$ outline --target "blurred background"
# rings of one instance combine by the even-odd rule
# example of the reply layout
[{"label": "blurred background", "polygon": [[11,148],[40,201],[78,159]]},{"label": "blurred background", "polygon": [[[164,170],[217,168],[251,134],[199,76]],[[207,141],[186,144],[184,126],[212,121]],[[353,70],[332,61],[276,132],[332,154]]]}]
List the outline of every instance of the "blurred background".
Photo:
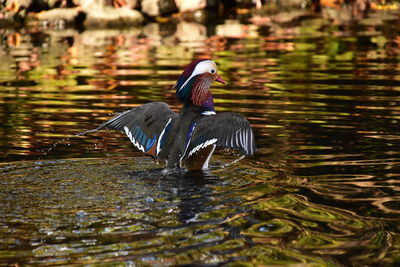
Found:
[{"label": "blurred background", "polygon": [[[0,17],[0,52],[2,63],[0,67],[0,122],[0,157],[7,161],[25,158],[87,156],[107,152],[129,154],[128,145],[119,144],[119,139],[88,140],[83,137],[69,138],[87,129],[92,129],[115,113],[149,101],[166,101],[177,110],[179,105],[170,89],[184,66],[196,58],[213,58],[219,65],[221,74],[228,82],[227,86],[215,85],[214,93],[218,111],[233,109],[246,115],[255,127],[261,152],[272,144],[285,145],[290,140],[306,135],[320,139],[326,136],[315,131],[314,126],[320,129],[321,124],[331,124],[338,131],[337,125],[346,120],[345,124],[366,123],[367,128],[376,125],[372,130],[364,129],[356,134],[378,135],[370,141],[382,139],[382,129],[394,120],[397,112],[398,80],[400,44],[398,2],[364,1],[305,1],[301,0],[265,1],[238,0],[226,1],[122,0],[48,1],[8,0],[2,2]],[[372,107],[360,102],[360,97],[380,101]],[[395,134],[398,128],[396,122],[386,137]],[[333,119],[319,118],[330,113],[338,115]],[[371,115],[380,117],[371,121]]]},{"label": "blurred background", "polygon": [[[0,197],[0,265],[51,265],[108,263],[112,266],[203,264],[209,266],[237,263],[247,266],[271,265],[310,266],[397,266],[400,261],[400,123],[400,1],[368,0],[270,0],[194,1],[176,0],[68,0],[63,1],[1,0],[0,5]],[[214,83],[212,87],[217,112],[232,111],[242,113],[252,124],[258,149],[257,153],[228,168],[214,168],[211,172],[173,177],[160,177],[158,165],[135,150],[125,136],[119,133],[104,131],[82,135],[83,131],[95,128],[114,114],[151,101],[165,101],[177,112],[181,108],[171,88],[185,65],[198,58],[212,58],[218,65],[220,75],[227,81],[226,85]],[[211,164],[219,166],[236,157],[233,151],[218,151]]]}]

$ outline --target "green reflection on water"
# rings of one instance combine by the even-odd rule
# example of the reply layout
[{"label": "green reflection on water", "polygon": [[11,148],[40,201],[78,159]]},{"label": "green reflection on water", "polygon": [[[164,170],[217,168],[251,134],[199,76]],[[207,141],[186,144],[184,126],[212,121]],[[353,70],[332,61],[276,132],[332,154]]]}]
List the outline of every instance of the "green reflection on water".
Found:
[{"label": "green reflection on water", "polygon": [[291,222],[287,220],[277,219],[273,219],[268,221],[267,221],[260,224],[256,224],[249,228],[244,234],[256,237],[271,236],[278,236],[287,234],[293,230],[293,227]]}]

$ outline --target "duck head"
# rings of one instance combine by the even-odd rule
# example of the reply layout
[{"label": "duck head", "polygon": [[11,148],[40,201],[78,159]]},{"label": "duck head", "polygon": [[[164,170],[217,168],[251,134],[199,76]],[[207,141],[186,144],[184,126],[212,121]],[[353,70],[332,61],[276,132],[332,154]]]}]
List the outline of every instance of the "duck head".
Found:
[{"label": "duck head", "polygon": [[172,87],[176,89],[176,94],[179,100],[185,105],[192,105],[201,107],[206,110],[210,110],[214,111],[214,104],[212,95],[209,89],[210,89],[211,84],[215,81],[225,84],[226,82],[218,75],[217,66],[212,60],[203,59],[201,60],[195,60],[185,68],[174,87]]}]

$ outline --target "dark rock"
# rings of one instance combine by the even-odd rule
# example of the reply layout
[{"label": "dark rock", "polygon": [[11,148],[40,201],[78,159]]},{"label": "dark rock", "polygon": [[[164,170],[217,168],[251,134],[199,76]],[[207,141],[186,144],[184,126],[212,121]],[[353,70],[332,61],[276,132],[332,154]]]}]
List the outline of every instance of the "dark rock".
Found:
[{"label": "dark rock", "polygon": [[141,3],[142,12],[147,15],[152,17],[163,16],[169,15],[178,11],[177,7],[174,0],[142,0]]}]

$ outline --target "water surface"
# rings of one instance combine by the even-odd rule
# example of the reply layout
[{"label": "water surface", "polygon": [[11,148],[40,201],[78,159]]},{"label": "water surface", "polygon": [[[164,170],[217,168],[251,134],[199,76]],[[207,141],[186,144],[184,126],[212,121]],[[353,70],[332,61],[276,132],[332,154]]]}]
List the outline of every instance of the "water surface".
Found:
[{"label": "water surface", "polygon": [[[400,68],[399,13],[386,11],[374,11],[358,21],[342,21],[326,15],[301,16],[289,22],[275,20],[250,24],[233,19],[206,26],[193,22],[182,21],[176,24],[149,24],[139,29],[86,31],[37,29],[2,30],[0,77],[0,156],[3,162],[0,167],[0,265],[52,265],[108,263],[112,265],[175,265],[199,263],[213,265],[240,263],[252,265],[273,265],[308,264],[312,266],[394,266],[400,262],[400,164],[399,134],[400,104]],[[258,150],[256,155],[225,168],[221,167],[235,158],[230,151],[219,151],[213,161],[211,170],[203,173],[183,173],[164,176],[160,174],[161,166],[137,152],[122,134],[106,131],[77,136],[82,131],[94,128],[117,112],[152,101],[165,101],[176,111],[181,108],[170,88],[181,72],[184,65],[198,57],[209,57],[215,60],[227,85],[214,84],[212,90],[218,112],[231,111],[240,112],[248,118],[254,129]]]}]

